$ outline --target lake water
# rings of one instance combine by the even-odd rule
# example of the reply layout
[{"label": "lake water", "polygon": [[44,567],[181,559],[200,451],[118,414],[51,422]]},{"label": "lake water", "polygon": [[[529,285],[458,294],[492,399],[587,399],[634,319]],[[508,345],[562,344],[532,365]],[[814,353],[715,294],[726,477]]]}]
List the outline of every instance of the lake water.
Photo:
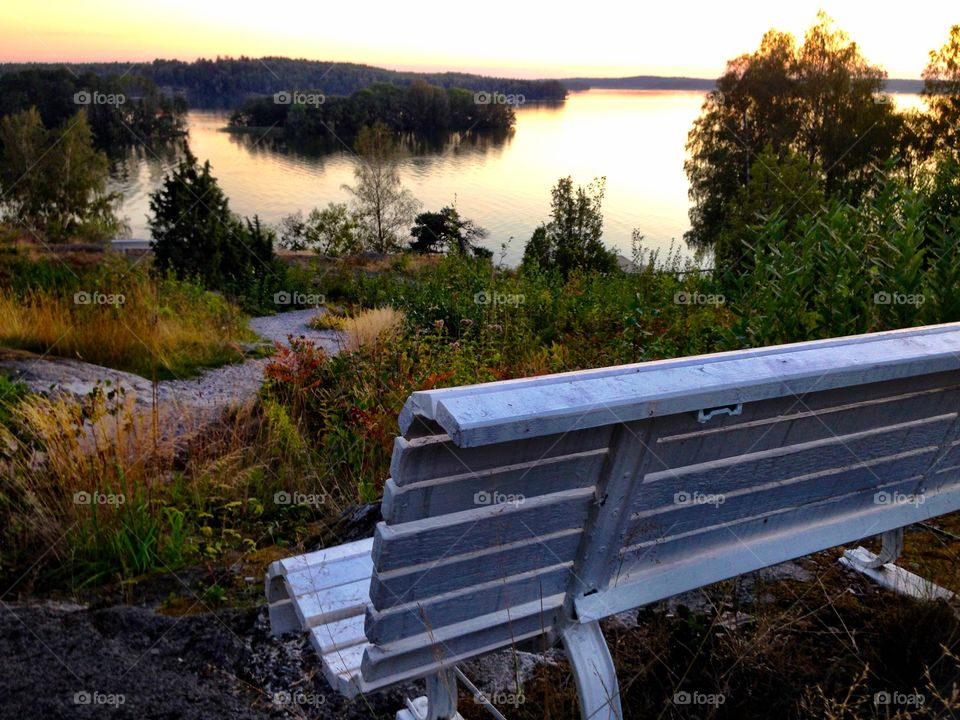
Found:
[{"label": "lake water", "polygon": [[[606,175],[604,242],[629,258],[631,233],[636,228],[646,237],[645,246],[667,248],[674,239],[685,251],[682,235],[688,228],[687,180],[683,170],[686,136],[703,103],[703,92],[594,90],[572,94],[565,103],[553,105],[524,105],[517,110],[516,130],[508,136],[450,137],[425,144],[410,154],[401,165],[401,178],[428,211],[455,203],[460,213],[490,231],[484,244],[499,257],[501,245],[507,243],[505,262],[516,265],[532,232],[549,214],[551,188],[560,177],[571,175],[577,184],[586,184],[596,176]],[[192,110],[189,115],[190,148],[201,161],[208,159],[235,212],[274,224],[287,214],[350,199],[342,184],[352,182],[356,158],[348,148],[334,141],[318,148],[291,148],[269,135],[225,133],[228,113]],[[124,193],[123,214],[128,218],[134,238],[147,238],[148,197],[176,163],[176,150],[136,147],[114,164],[112,189]]]}]

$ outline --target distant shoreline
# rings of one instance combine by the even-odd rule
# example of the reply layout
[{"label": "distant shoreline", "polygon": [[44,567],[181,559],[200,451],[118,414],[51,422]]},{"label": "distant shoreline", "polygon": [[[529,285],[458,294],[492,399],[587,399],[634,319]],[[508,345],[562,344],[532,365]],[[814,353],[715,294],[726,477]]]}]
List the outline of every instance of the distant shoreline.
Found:
[{"label": "distant shoreline", "polygon": [[[709,91],[715,88],[717,81],[713,79],[676,76],[658,76],[644,75],[615,78],[606,77],[586,78],[564,78],[560,79],[570,92],[574,92],[593,89],[675,90]],[[923,80],[916,79],[890,78],[885,81],[884,85],[886,92],[916,94],[923,90]]]}]

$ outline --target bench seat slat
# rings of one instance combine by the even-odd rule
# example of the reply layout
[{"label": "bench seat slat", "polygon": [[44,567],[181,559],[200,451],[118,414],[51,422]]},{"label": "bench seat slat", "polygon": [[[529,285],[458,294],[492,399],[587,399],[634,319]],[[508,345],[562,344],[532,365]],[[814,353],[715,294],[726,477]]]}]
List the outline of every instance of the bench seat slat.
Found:
[{"label": "bench seat slat", "polygon": [[296,597],[317,591],[319,589],[325,589],[362,580],[368,580],[372,574],[373,564],[371,556],[368,554],[348,557],[319,565],[315,565],[303,570],[285,575],[291,597]]},{"label": "bench seat slat", "polygon": [[369,590],[370,580],[368,578],[350,583],[317,590],[298,596],[294,604],[303,629],[310,628],[355,615],[363,613],[369,600]]},{"label": "bench seat slat", "polygon": [[373,544],[373,537],[337,546],[326,548],[313,552],[284,559],[277,562],[279,572],[289,574],[301,571],[330,562],[350,557],[370,555]]},{"label": "bench seat slat", "polygon": [[367,642],[364,632],[364,617],[361,613],[339,620],[315,627],[310,630],[311,642],[317,652],[321,656],[336,650]]},{"label": "bench seat slat", "polygon": [[364,643],[325,653],[321,658],[324,674],[331,686],[339,693],[348,697],[353,697],[359,692],[361,683],[360,677],[362,658],[368,645]]}]

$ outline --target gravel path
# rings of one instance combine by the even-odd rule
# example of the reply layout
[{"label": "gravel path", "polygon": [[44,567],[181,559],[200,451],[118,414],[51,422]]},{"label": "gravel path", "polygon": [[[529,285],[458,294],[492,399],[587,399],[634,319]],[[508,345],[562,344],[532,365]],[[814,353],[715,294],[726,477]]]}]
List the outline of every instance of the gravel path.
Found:
[{"label": "gravel path", "polygon": [[[219,408],[231,403],[242,402],[254,396],[262,383],[263,371],[269,359],[258,358],[209,370],[192,379],[161,382],[159,391],[161,398],[193,406]],[[309,328],[306,323],[319,312],[315,309],[306,309],[250,319],[249,325],[254,332],[265,340],[287,344],[289,336],[300,337],[313,341],[330,355],[336,354],[341,347],[340,334],[335,331],[320,331]]]},{"label": "gravel path", "polygon": [[[87,395],[99,383],[109,381],[112,387],[123,387],[145,406],[152,404],[153,384],[140,376],[70,359],[51,357],[39,358],[29,357],[0,360],[0,368],[36,392],[57,391],[80,397]],[[255,358],[243,362],[207,370],[195,378],[157,382],[156,398],[164,404],[202,411],[196,416],[205,416],[205,411],[216,411],[231,403],[241,403],[255,396],[262,382],[268,358]],[[250,328],[266,341],[287,343],[289,336],[303,337],[314,342],[329,354],[336,354],[340,348],[340,333],[333,331],[319,331],[309,328],[306,323],[319,312],[315,308],[250,319]]]}]

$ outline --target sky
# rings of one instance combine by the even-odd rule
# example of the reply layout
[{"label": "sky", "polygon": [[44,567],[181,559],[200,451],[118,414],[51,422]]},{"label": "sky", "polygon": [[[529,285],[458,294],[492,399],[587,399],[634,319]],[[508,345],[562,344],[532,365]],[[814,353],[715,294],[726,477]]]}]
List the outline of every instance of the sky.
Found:
[{"label": "sky", "polygon": [[396,69],[421,70],[457,70],[520,77],[621,76],[644,74],[717,77],[729,58],[756,48],[764,32],[772,27],[801,36],[822,7],[857,42],[868,59],[885,67],[891,77],[919,78],[931,50],[945,43],[951,25],[960,23],[960,2],[916,0],[910,3],[854,0],[817,1],[747,0],[726,2],[652,1],[485,0],[481,3],[449,0],[337,2],[330,0],[283,0],[277,3],[239,0],[0,0],[0,62],[34,61],[69,62],[117,60],[135,62],[161,57],[188,60],[219,55],[280,56],[365,63]]}]

